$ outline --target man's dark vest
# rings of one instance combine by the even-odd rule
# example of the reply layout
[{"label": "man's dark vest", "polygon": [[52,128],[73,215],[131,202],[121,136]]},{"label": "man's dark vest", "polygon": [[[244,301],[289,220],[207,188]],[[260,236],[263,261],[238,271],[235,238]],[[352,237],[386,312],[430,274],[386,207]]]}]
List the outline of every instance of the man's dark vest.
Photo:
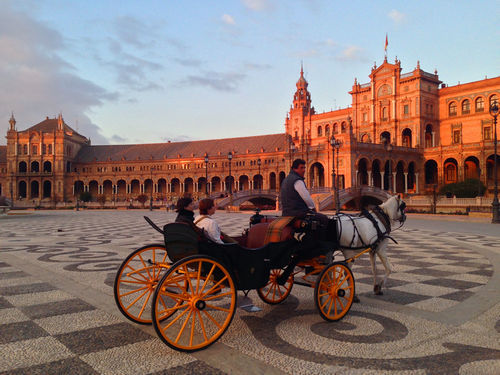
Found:
[{"label": "man's dark vest", "polygon": [[281,199],[282,212],[282,216],[300,216],[304,214],[308,211],[308,207],[302,198],[299,194],[294,187],[295,182],[299,180],[303,180],[305,179],[292,170],[288,176],[283,180],[280,193]]}]

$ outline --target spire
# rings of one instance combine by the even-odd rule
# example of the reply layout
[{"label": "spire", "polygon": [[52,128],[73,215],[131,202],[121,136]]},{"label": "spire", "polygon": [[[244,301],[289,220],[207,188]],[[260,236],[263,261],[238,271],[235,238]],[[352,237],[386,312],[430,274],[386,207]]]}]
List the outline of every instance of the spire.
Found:
[{"label": "spire", "polygon": [[301,62],[301,68],[300,75],[299,79],[296,84],[297,89],[304,88],[302,89],[307,89],[308,84],[304,77],[303,66],[302,60]]},{"label": "spire", "polygon": [[10,126],[10,130],[15,130],[16,121],[14,117],[13,112],[11,113],[11,117],[9,121]]},{"label": "spire", "polygon": [[57,121],[58,126],[58,130],[63,130],[63,124],[64,122],[62,117],[62,113],[60,112],[58,116],[58,123]]}]

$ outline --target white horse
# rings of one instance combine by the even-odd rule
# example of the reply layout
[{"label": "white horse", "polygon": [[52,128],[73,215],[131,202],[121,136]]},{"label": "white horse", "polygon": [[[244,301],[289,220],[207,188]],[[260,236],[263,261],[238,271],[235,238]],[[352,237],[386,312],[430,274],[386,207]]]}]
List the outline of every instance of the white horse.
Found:
[{"label": "white horse", "polygon": [[[372,251],[369,252],[373,276],[374,293],[377,295],[383,294],[382,289],[392,271],[391,265],[386,252],[389,239],[389,234],[396,224],[400,226],[404,223],[406,217],[404,211],[406,205],[399,195],[394,195],[382,204],[365,214],[358,216],[343,214],[338,215],[337,226],[341,250],[347,260],[368,247],[372,247]],[[375,253],[379,257],[385,269],[385,274],[380,283],[377,282],[376,260]]]}]

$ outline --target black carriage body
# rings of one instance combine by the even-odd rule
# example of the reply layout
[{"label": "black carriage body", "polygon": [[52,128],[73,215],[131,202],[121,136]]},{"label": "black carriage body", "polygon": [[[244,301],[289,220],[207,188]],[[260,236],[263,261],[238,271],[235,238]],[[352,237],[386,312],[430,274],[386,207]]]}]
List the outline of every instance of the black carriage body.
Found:
[{"label": "black carriage body", "polygon": [[232,275],[238,290],[260,289],[268,282],[271,269],[282,268],[289,264],[292,254],[297,253],[298,242],[291,240],[282,242],[270,243],[261,248],[253,249],[246,248],[236,243],[220,244],[207,240],[200,231],[190,225],[182,223],[172,223],[164,226],[165,245],[169,257],[174,263],[190,255],[201,254],[212,256],[225,266]]}]

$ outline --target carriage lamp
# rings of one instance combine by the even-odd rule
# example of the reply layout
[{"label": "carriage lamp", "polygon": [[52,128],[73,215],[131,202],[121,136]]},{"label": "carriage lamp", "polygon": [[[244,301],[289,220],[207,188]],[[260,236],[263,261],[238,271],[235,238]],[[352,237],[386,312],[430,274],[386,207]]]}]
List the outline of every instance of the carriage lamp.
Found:
[{"label": "carriage lamp", "polygon": [[261,187],[261,161],[260,157],[257,161],[258,169],[258,176],[259,174],[258,183],[258,188],[260,191]]},{"label": "carriage lamp", "polygon": [[208,166],[209,158],[207,153],[206,152],[204,158],[205,166],[205,170],[206,174],[205,178],[205,191],[207,197],[208,195]]},{"label": "carriage lamp", "polygon": [[232,195],[232,182],[231,167],[231,163],[233,156],[232,152],[231,151],[228,153],[229,169],[229,194]]},{"label": "carriage lamp", "polygon": [[494,130],[494,167],[493,171],[494,185],[494,196],[492,204],[492,223],[500,223],[499,203],[498,196],[498,164],[497,158],[498,160],[497,149],[497,131],[496,127],[497,123],[497,117],[499,113],[499,109],[497,101],[494,101],[490,106],[489,110],[490,114],[493,118]]}]

